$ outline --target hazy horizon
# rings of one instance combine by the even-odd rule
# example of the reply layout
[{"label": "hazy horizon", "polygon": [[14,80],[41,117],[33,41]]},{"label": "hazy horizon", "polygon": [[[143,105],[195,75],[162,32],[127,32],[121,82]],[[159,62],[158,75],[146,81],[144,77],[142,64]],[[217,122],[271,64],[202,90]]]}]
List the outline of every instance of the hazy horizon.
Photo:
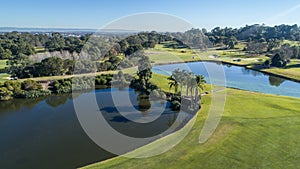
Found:
[{"label": "hazy horizon", "polygon": [[[110,28],[89,28],[81,27],[83,28],[77,27],[24,27],[6,26],[0,26],[0,31],[7,30],[14,31],[13,29],[28,30],[32,29],[41,30],[72,30],[79,31],[83,30],[90,31],[96,31],[103,30],[107,31],[111,30],[126,31],[135,31],[133,32],[145,31],[143,30],[123,29],[123,28],[118,29]],[[213,27],[215,28],[218,27],[223,28],[228,27],[226,28],[231,28],[236,29],[234,28],[240,29],[238,28],[244,27],[248,25],[263,25],[269,27],[283,25],[293,25],[298,24],[296,25],[300,26],[300,24],[295,23],[293,24],[284,24],[286,23],[271,25],[264,24],[254,23],[252,24],[246,24],[239,27],[228,26],[224,26],[224,27],[219,26]],[[213,28],[211,29],[208,29],[204,27],[192,27],[195,29],[206,29],[210,32]],[[185,31],[189,30],[190,29],[186,29]],[[155,31],[157,30],[152,30]],[[162,32],[164,32],[163,30]]]},{"label": "hazy horizon", "polygon": [[273,25],[286,24],[290,25],[295,24],[300,24],[298,17],[300,14],[300,2],[295,0],[280,1],[280,2],[268,0],[264,1],[255,0],[247,2],[234,0],[212,3],[206,0],[185,2],[177,0],[155,1],[150,2],[133,0],[134,1],[122,1],[118,0],[108,1],[91,1],[87,2],[66,0],[62,1],[54,0],[46,0],[41,3],[36,3],[36,1],[27,1],[15,0],[2,3],[2,8],[0,15],[5,17],[0,18],[0,25],[4,27],[33,28],[64,28],[68,29],[72,28],[83,29],[98,29],[113,21],[115,21],[122,17],[134,14],[140,14],[150,12],[154,12],[176,16],[185,20],[190,23],[196,28],[205,28],[209,30],[217,26],[222,27],[229,27],[238,28],[246,25],[259,24]]}]

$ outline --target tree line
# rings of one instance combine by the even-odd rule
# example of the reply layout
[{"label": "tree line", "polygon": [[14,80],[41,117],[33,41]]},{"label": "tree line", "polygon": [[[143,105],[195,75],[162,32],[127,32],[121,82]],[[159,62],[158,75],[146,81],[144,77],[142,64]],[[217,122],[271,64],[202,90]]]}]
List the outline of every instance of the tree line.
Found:
[{"label": "tree line", "polygon": [[87,76],[63,79],[57,80],[53,80],[49,85],[47,90],[38,82],[34,80],[30,80],[20,81],[16,80],[12,81],[7,81],[3,83],[0,83],[0,100],[9,100],[15,98],[36,98],[53,94],[71,93],[73,89],[74,90],[86,90],[91,89],[97,85],[101,85],[110,86],[113,79],[113,74],[107,74],[103,75],[99,75],[95,77],[85,77]]},{"label": "tree line", "polygon": [[16,58],[21,54],[29,56],[40,51],[36,49],[43,49],[49,51],[59,51],[66,50],[71,52],[75,52],[79,53],[81,50],[84,44],[90,36],[90,34],[83,35],[79,37],[65,37],[61,34],[56,32],[51,34],[40,34],[22,33],[14,31],[15,32],[11,32],[5,33],[0,35],[0,59],[11,59]]},{"label": "tree line", "polygon": [[204,29],[203,31],[214,44],[223,43],[229,38],[233,37],[240,41],[256,41],[265,40],[267,41],[271,39],[283,39],[295,41],[299,41],[300,39],[300,29],[298,25],[297,24],[293,25],[285,25],[285,24],[273,26],[270,26],[255,24],[253,25],[247,25],[243,27],[239,28],[233,28],[227,27],[223,28],[217,27],[213,29],[209,32],[208,31]]}]

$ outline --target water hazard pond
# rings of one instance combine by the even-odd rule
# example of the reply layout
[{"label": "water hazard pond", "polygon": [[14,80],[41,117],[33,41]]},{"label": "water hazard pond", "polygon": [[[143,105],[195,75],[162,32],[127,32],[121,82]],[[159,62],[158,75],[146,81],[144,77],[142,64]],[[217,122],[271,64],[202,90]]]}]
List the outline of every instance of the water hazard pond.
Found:
[{"label": "water hazard pond", "polygon": [[[73,103],[74,99],[88,99],[89,93],[79,95],[73,99],[70,94],[51,96],[46,98],[32,99],[17,99],[10,101],[0,102],[0,162],[1,168],[11,169],[20,168],[29,168],[33,169],[48,168],[76,168],[115,156],[114,155],[98,147],[85,133],[81,127],[74,109]],[[175,112],[168,108],[169,102],[154,101],[145,99],[132,89],[124,89],[129,92],[129,96],[132,103],[137,110],[139,110],[142,116],[151,116],[154,112],[149,111],[148,107],[154,110],[163,108],[162,115],[154,121],[148,124],[141,124],[130,121],[120,115],[114,106],[111,95],[112,92],[123,92],[116,88],[108,89],[95,90],[96,98],[99,105],[99,109],[105,118],[112,127],[120,132],[132,137],[146,138],[157,135],[167,130],[176,120],[180,120],[182,126],[194,115],[182,112]]]}]

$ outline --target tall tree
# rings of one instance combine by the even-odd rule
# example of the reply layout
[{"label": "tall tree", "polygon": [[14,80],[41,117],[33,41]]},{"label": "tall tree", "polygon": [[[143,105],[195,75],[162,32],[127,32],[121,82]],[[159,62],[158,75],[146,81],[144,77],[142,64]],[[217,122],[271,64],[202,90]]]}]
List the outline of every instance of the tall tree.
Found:
[{"label": "tall tree", "polygon": [[178,81],[175,79],[173,75],[172,74],[169,78],[168,76],[169,84],[169,89],[172,89],[174,86],[174,92],[177,93],[178,93],[178,89],[179,85]]},{"label": "tall tree", "polygon": [[272,51],[275,47],[276,48],[280,46],[280,41],[277,39],[269,39],[267,43],[267,52],[268,52]]},{"label": "tall tree", "polygon": [[142,54],[139,60],[138,65],[138,70],[137,74],[140,80],[145,80],[146,84],[148,84],[150,79],[152,76],[152,67],[150,63],[149,57],[144,55],[145,54]]}]

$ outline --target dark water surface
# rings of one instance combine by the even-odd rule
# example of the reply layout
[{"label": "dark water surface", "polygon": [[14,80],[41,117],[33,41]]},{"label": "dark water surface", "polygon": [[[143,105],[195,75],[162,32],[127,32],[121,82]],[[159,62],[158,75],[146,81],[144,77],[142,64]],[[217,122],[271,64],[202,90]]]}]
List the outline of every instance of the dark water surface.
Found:
[{"label": "dark water surface", "polygon": [[[32,99],[17,99],[5,102],[0,102],[0,168],[7,169],[11,169],[28,168],[32,169],[75,168],[79,167],[109,158],[115,156],[98,147],[85,133],[81,127],[76,115],[71,95],[65,94],[66,95],[51,96],[46,98]],[[159,101],[146,101],[146,104],[152,108],[165,106],[166,108],[161,117],[151,124],[143,125],[139,125],[128,120],[120,115],[113,105],[112,99],[110,95],[112,91],[118,92],[119,89],[102,89],[95,91],[97,97],[99,108],[106,118],[110,125],[114,127],[118,131],[133,137],[146,137],[158,134],[166,129],[175,121],[178,113],[172,111],[168,108],[169,102],[162,103]],[[139,93],[130,89],[130,98],[138,110],[141,103],[145,106],[145,100],[138,100]],[[147,117],[147,107],[144,106],[140,113]],[[86,97],[84,93],[76,97]]]}]

